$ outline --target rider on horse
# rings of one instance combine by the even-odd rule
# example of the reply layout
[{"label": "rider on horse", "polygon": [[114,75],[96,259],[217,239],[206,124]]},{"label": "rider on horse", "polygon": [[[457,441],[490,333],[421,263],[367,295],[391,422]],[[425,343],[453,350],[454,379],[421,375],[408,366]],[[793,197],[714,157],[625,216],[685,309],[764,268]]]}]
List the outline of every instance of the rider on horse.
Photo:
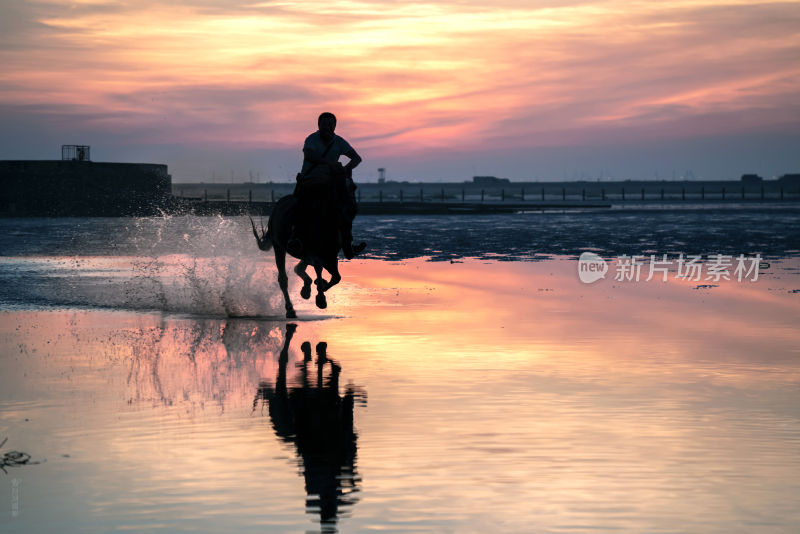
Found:
[{"label": "rider on horse", "polygon": [[[318,118],[318,130],[307,137],[303,149],[304,158],[301,172],[297,176],[297,185],[294,193],[300,203],[299,212],[286,250],[296,256],[302,253],[303,244],[300,238],[302,232],[297,228],[306,225],[318,210],[332,207],[337,211],[343,251],[346,258],[351,259],[365,248],[366,244],[362,242],[354,247],[352,243],[352,223],[356,210],[355,198],[353,194],[355,187],[352,181],[352,170],[361,163],[362,159],[345,139],[335,134],[336,118],[332,113],[324,112]],[[343,155],[349,158],[347,165],[342,166],[338,159]]]}]

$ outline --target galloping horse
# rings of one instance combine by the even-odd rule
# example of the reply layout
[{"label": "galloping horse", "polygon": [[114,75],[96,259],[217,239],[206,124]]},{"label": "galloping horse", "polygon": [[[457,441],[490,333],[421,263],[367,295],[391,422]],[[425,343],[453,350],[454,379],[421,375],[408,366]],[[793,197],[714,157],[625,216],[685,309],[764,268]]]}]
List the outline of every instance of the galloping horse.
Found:
[{"label": "galloping horse", "polygon": [[[288,277],[286,273],[285,260],[287,253],[300,260],[293,270],[304,282],[300,294],[305,300],[310,298],[312,280],[306,272],[307,266],[312,265],[316,273],[315,284],[317,288],[316,305],[322,309],[328,307],[325,292],[342,280],[338,270],[338,254],[342,247],[343,237],[340,228],[340,203],[337,199],[337,193],[351,195],[355,188],[350,179],[342,192],[332,191],[332,200],[313,206],[305,223],[298,227],[298,234],[304,246],[302,254],[296,255],[287,252],[287,244],[291,236],[293,223],[300,211],[299,200],[293,195],[284,196],[277,202],[270,216],[266,231],[262,226],[260,236],[251,217],[252,229],[261,250],[265,251],[274,250],[275,261],[278,272],[278,282],[284,297],[287,318],[297,318],[288,293]],[[327,282],[321,274],[324,268],[332,277]],[[352,196],[353,214],[355,216],[355,202]]]}]

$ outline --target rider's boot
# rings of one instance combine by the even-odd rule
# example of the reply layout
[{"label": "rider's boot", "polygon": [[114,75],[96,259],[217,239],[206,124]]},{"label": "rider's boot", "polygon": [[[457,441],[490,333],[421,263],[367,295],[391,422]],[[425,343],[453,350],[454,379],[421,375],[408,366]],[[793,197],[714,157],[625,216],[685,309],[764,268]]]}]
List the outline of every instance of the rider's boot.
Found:
[{"label": "rider's boot", "polygon": [[344,217],[340,220],[340,228],[343,245],[342,246],[342,250],[347,260],[352,259],[366,248],[366,243],[361,241],[358,245],[353,245],[352,226],[352,220]]},{"label": "rider's boot", "polygon": [[352,243],[348,243],[343,246],[343,252],[345,256],[348,260],[353,258],[359,254],[366,248],[366,242],[362,242],[354,246]]}]

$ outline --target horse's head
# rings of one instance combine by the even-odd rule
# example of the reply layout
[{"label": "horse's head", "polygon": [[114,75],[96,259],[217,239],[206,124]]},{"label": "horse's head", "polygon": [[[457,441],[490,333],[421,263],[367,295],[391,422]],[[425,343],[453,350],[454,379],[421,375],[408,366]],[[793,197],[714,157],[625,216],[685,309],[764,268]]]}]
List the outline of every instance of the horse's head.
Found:
[{"label": "horse's head", "polygon": [[269,251],[272,247],[272,243],[267,230],[261,224],[261,231],[260,235],[254,224],[252,217],[249,217],[251,224],[253,233],[257,241],[258,248],[263,251]]}]

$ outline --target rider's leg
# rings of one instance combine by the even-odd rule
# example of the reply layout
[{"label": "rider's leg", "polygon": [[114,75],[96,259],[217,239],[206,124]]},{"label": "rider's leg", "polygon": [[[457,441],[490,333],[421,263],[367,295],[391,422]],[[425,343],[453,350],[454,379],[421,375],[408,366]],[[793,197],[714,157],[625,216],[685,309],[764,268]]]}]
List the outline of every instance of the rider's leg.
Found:
[{"label": "rider's leg", "polygon": [[342,238],[342,249],[344,254],[347,259],[351,259],[364,250],[366,246],[366,242],[362,242],[356,245],[353,245],[352,227],[352,220],[343,209],[342,215],[340,218],[340,230]]},{"label": "rider's leg", "polygon": [[352,223],[358,210],[355,194],[356,187],[352,180],[351,175],[345,174],[340,180],[337,185],[338,189],[338,193],[336,197],[339,201],[338,211],[339,215],[339,224],[342,241],[342,249],[344,254],[347,259],[351,259],[364,250],[367,244],[363,242],[353,246]]}]

